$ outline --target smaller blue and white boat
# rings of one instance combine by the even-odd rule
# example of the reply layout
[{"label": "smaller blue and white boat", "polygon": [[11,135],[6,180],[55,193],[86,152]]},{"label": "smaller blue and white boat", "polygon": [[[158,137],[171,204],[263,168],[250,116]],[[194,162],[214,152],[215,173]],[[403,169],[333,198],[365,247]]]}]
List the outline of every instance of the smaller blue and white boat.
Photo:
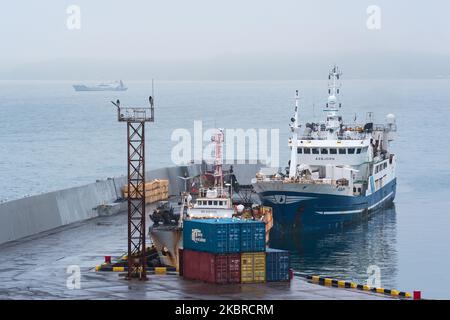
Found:
[{"label": "smaller blue and white boat", "polygon": [[371,212],[392,202],[396,192],[396,156],[390,150],[390,145],[396,131],[395,115],[387,114],[385,124],[374,124],[372,112],[367,113],[366,122],[348,124],[343,122],[340,112],[342,106],[339,101],[341,72],[335,65],[329,73],[328,101],[325,106],[326,117],[325,121],[301,125],[299,117],[298,90],[295,99],[295,112],[290,124],[292,135],[288,143],[291,150],[289,165],[284,173],[263,168],[251,182],[264,205],[271,206],[275,223],[274,230],[287,230],[296,229],[306,231],[335,228],[365,216]]}]

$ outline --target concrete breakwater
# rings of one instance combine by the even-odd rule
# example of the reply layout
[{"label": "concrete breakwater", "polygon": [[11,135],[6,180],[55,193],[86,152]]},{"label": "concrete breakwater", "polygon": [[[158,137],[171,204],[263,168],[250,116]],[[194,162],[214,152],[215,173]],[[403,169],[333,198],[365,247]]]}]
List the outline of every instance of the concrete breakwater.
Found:
[{"label": "concrete breakwater", "polygon": [[[126,184],[127,178],[123,177],[110,178],[85,185],[14,200],[0,204],[0,244],[29,236],[65,225],[99,216],[98,206],[114,203],[122,197],[121,188]],[[167,167],[153,170],[146,172],[146,179],[169,179],[169,195],[178,195],[184,188],[184,182],[179,176],[195,176],[201,173],[202,165],[197,164],[187,166]],[[260,164],[234,164],[234,172],[240,184],[247,184],[261,166]]]}]

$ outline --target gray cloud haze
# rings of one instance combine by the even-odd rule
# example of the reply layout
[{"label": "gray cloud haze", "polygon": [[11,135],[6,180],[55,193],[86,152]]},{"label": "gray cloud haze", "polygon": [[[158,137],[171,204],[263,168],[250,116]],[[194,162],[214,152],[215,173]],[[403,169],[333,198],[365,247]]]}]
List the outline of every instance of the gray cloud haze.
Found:
[{"label": "gray cloud haze", "polygon": [[[0,64],[0,79],[148,79],[152,78],[180,80],[190,79],[233,80],[322,78],[329,65],[335,63],[342,65],[348,77],[360,78],[423,77],[450,77],[450,21],[446,18],[450,7],[449,1],[385,1],[346,0],[340,1],[325,0],[309,1],[287,0],[275,1],[257,0],[235,1],[178,0],[158,1],[124,1],[86,0],[58,1],[44,0],[32,2],[20,0],[3,3],[0,12],[0,37],[2,45]],[[369,16],[366,11],[368,6],[374,4],[381,8],[381,30],[369,30],[366,25]],[[66,11],[68,5],[78,5],[81,11],[81,29],[68,30],[66,23],[69,16]]]}]

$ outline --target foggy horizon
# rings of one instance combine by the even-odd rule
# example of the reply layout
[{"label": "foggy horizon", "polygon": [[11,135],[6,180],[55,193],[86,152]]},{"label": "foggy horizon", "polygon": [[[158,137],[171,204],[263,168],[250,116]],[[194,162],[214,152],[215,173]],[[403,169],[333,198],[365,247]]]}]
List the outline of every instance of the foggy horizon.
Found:
[{"label": "foggy horizon", "polygon": [[[341,67],[347,79],[356,78],[450,78],[450,26],[446,14],[450,4],[442,0],[434,2],[433,6],[401,0],[394,3],[384,0],[375,1],[353,0],[342,3],[326,0],[314,2],[287,0],[278,3],[259,1],[212,3],[204,0],[163,2],[159,1],[136,1],[131,4],[102,0],[91,2],[84,0],[56,3],[46,0],[36,3],[22,1],[5,3],[0,13],[2,25],[0,33],[4,47],[0,61],[0,80],[102,80],[109,79],[142,80],[156,79],[167,80],[282,80],[323,79],[331,65],[336,64]],[[372,4],[380,8],[380,29],[368,29],[367,22],[372,15],[366,11]],[[72,4],[78,6],[80,20],[79,29],[69,29],[67,24],[73,12],[68,9]]]}]

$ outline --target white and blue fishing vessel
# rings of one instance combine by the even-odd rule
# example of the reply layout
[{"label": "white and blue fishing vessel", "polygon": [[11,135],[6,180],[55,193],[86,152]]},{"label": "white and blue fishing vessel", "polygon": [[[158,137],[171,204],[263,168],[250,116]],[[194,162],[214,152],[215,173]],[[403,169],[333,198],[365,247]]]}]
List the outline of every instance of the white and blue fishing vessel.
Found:
[{"label": "white and blue fishing vessel", "polygon": [[276,172],[263,168],[251,182],[264,205],[273,207],[274,228],[301,229],[307,231],[339,227],[367,215],[371,212],[389,204],[394,200],[396,189],[396,157],[390,150],[390,145],[396,131],[395,115],[387,114],[385,124],[374,124],[372,112],[368,113],[365,122],[349,124],[344,123],[340,111],[342,106],[339,101],[341,73],[336,65],[329,73],[328,101],[325,106],[326,118],[324,122],[300,124],[298,90],[295,99],[295,112],[291,120],[290,127],[292,135],[288,143],[291,150],[289,165],[286,169],[286,173]]}]

